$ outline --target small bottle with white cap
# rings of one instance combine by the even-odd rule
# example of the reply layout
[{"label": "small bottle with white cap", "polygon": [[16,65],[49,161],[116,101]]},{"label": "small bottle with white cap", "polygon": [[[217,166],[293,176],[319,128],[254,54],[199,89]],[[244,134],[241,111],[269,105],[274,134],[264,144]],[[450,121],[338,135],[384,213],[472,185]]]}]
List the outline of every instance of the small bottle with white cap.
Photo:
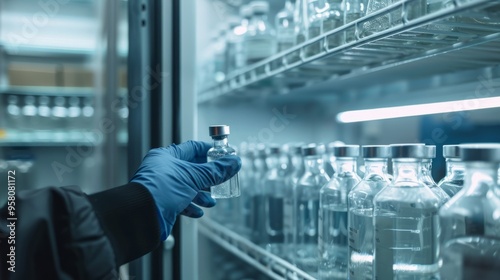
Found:
[{"label": "small bottle with white cap", "polygon": [[[209,134],[213,140],[213,146],[207,153],[207,161],[212,161],[227,155],[236,155],[236,150],[228,145],[228,135],[230,134],[230,130],[229,126],[225,125],[213,125],[209,127]],[[238,175],[237,173],[236,175],[221,184],[217,185],[211,187],[211,196],[214,198],[227,198],[236,197],[240,196],[240,189]]]}]

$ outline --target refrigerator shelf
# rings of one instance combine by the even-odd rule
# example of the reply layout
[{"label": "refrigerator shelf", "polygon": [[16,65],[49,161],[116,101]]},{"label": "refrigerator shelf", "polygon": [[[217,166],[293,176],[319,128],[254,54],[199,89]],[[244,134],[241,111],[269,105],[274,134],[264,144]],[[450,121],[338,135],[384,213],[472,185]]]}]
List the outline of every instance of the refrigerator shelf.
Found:
[{"label": "refrigerator shelf", "polygon": [[274,279],[314,280],[314,278],[286,261],[270,253],[264,249],[214,221],[208,218],[199,219],[199,232],[207,237],[222,247],[254,267],[265,274]]},{"label": "refrigerator shelf", "polygon": [[[500,2],[486,0],[454,1],[454,7],[410,19],[407,12],[413,5],[426,0],[402,0],[376,12],[305,42],[262,61],[229,74],[226,80],[201,91],[198,97],[198,103],[213,101],[222,96],[246,96],[263,92],[287,92],[299,88],[311,87],[325,81],[334,84],[338,81],[351,81],[351,87],[357,87],[356,80],[368,74],[382,73],[389,78],[394,75],[402,76],[401,67],[407,76],[415,74],[410,65],[417,64],[420,60],[429,64],[425,73],[417,73],[428,76],[445,73],[452,69],[456,71],[492,66],[500,63],[500,49],[496,47],[500,41]],[[376,20],[394,13],[401,15],[400,23],[388,29],[363,37],[363,27],[365,23]],[[334,48],[328,48],[328,40],[346,34],[354,39]],[[306,50],[317,44],[321,44],[321,52],[310,56],[306,56]],[[442,62],[439,58],[448,56],[454,53],[453,60],[447,61],[446,67],[436,64]]]}]

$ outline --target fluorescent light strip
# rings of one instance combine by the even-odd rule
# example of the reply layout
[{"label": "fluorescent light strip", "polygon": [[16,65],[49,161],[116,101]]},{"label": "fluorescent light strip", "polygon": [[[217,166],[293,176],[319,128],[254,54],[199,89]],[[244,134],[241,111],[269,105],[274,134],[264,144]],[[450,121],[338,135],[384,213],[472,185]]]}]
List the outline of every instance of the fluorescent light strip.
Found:
[{"label": "fluorescent light strip", "polygon": [[445,102],[441,102],[424,104],[390,107],[372,109],[347,111],[339,113],[336,118],[339,123],[348,123],[397,118],[424,115],[454,112],[467,111],[500,107],[500,97],[491,97],[489,98],[469,99]]}]

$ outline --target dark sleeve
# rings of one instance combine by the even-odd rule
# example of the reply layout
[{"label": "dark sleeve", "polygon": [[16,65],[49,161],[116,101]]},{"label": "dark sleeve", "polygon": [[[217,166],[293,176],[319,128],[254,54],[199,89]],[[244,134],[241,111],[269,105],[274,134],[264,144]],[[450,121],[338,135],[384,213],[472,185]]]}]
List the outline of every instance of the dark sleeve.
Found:
[{"label": "dark sleeve", "polygon": [[[0,211],[0,275],[2,279],[119,279],[117,267],[150,251],[158,245],[160,233],[155,205],[151,194],[139,184],[130,184],[87,196],[76,187],[49,188],[20,192],[16,195],[15,206],[15,221],[11,220],[6,204]],[[9,238],[13,233],[15,237],[15,244]],[[13,264],[15,272],[9,271]],[[13,223],[16,229],[11,231]]]}]

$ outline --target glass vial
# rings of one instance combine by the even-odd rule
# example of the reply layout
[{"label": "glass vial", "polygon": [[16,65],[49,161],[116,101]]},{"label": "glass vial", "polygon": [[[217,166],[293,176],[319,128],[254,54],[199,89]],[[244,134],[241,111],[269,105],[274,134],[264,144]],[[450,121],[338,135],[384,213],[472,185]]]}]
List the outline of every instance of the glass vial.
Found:
[{"label": "glass vial", "polygon": [[[366,4],[364,0],[343,0],[342,4],[343,8],[343,24],[347,24],[356,20],[364,16],[366,12]],[[348,43],[357,40],[354,28],[350,28],[350,29],[346,31],[345,42]]]},{"label": "glass vial", "polygon": [[295,6],[295,0],[287,0],[283,9],[277,13],[275,20],[277,44],[277,51],[280,52],[288,49],[294,46],[295,40],[295,34],[294,36],[295,28],[294,16]]},{"label": "glass vial", "polygon": [[245,33],[243,48],[246,64],[246,65],[250,65],[276,54],[276,36],[275,31],[268,21],[269,3],[265,1],[254,1],[249,4],[253,13],[246,35]]},{"label": "glass vial", "polygon": [[[323,21],[323,31],[325,33],[340,27],[344,24],[342,5],[343,0],[327,0],[328,8],[328,12]],[[327,39],[328,48],[331,49],[339,46],[344,43],[345,39],[344,38],[344,34],[338,34],[333,36],[329,36]]]},{"label": "glass vial", "polygon": [[421,171],[421,181],[432,190],[435,195],[439,198],[440,202],[439,206],[441,206],[448,201],[450,197],[445,191],[440,188],[434,180],[431,173],[432,169],[432,161],[436,156],[436,145],[425,145],[425,156],[422,160]]},{"label": "glass vial", "polygon": [[447,171],[445,176],[437,185],[442,189],[451,197],[455,195],[462,189],[464,184],[465,168],[465,164],[461,161],[460,156],[460,152],[459,145],[443,145],[443,156],[446,160],[446,167]]},{"label": "glass vial", "polygon": [[439,210],[439,218],[442,226],[441,245],[441,256],[442,266],[440,270],[441,279],[476,279],[479,275],[483,279],[500,279],[500,270],[498,269],[500,261],[500,188],[498,184],[498,169],[500,161],[500,144],[468,144],[460,146],[460,155],[466,166],[466,172],[463,190],[458,193]]},{"label": "glass vial", "polygon": [[323,154],[325,153],[325,145],[308,144],[302,147],[302,156],[304,157],[305,173],[298,182],[294,192],[294,206],[296,218],[294,236],[294,243],[295,252],[293,261],[298,268],[314,276],[317,275],[318,265],[318,219],[320,192],[321,187],[329,181],[330,179],[324,170]]},{"label": "glass vial", "polygon": [[293,236],[296,215],[294,205],[294,190],[296,187],[298,182],[305,172],[304,161],[301,152],[301,148],[302,144],[285,144],[285,150],[290,159],[291,172],[287,176],[285,179],[285,192],[283,204],[284,204],[283,217],[284,246],[283,257],[292,262],[293,262],[294,243]]},{"label": "glass vial", "polygon": [[283,252],[284,233],[283,232],[283,220],[284,202],[285,190],[286,164],[283,169],[281,162],[282,150],[278,144],[272,144],[268,146],[266,153],[266,162],[268,169],[264,179],[265,201],[265,210],[266,214],[265,219],[265,226],[267,237],[266,251],[267,250],[276,255],[282,256]]},{"label": "glass vial", "polygon": [[392,182],[375,196],[374,201],[374,279],[380,280],[393,279],[437,279],[438,269],[438,239],[439,225],[437,213],[439,206],[439,200],[429,187],[421,182],[421,159],[425,157],[425,146],[421,144],[397,144],[391,146],[391,151],[393,164],[394,178]]},{"label": "glass vial", "polygon": [[334,155],[336,158],[336,172],[330,181],[321,188],[320,193],[319,228],[318,244],[320,260],[319,261],[319,279],[347,279],[348,262],[347,258],[348,254],[348,212],[347,197],[352,188],[362,180],[357,174],[357,159],[360,149],[358,145],[345,145],[343,146],[334,147]]},{"label": "glass vial", "polygon": [[253,176],[250,201],[250,217],[251,239],[255,244],[266,244],[265,225],[265,219],[264,194],[265,194],[263,178],[267,172],[266,157],[266,146],[262,143],[257,145],[254,151],[253,170]]},{"label": "glass vial", "polygon": [[373,200],[376,194],[390,183],[390,177],[388,173],[388,160],[392,154],[389,146],[381,145],[369,145],[362,148],[365,165],[365,173],[362,181],[351,190],[348,196],[348,205],[349,209],[348,216],[349,242],[348,266],[349,268],[349,279],[354,280],[359,279],[361,280],[372,279],[372,273],[374,245],[373,208]]},{"label": "glass vial", "polygon": [[[209,134],[213,140],[213,146],[207,153],[207,160],[212,161],[227,155],[235,155],[236,153],[235,149],[234,149],[228,145],[228,135],[230,134],[230,130],[229,126],[225,125],[213,125],[209,127]],[[217,185],[211,187],[211,196],[214,198],[227,198],[236,197],[240,196],[240,189],[238,175],[237,173],[236,175],[221,184]]]},{"label": "glass vial", "polygon": [[[315,38],[319,36],[323,33],[323,21],[328,15],[328,6],[325,0],[306,0],[307,4],[307,36],[306,36],[308,40]],[[309,45],[305,50],[307,57],[316,55],[320,53],[324,50],[322,40],[316,42]]]}]

